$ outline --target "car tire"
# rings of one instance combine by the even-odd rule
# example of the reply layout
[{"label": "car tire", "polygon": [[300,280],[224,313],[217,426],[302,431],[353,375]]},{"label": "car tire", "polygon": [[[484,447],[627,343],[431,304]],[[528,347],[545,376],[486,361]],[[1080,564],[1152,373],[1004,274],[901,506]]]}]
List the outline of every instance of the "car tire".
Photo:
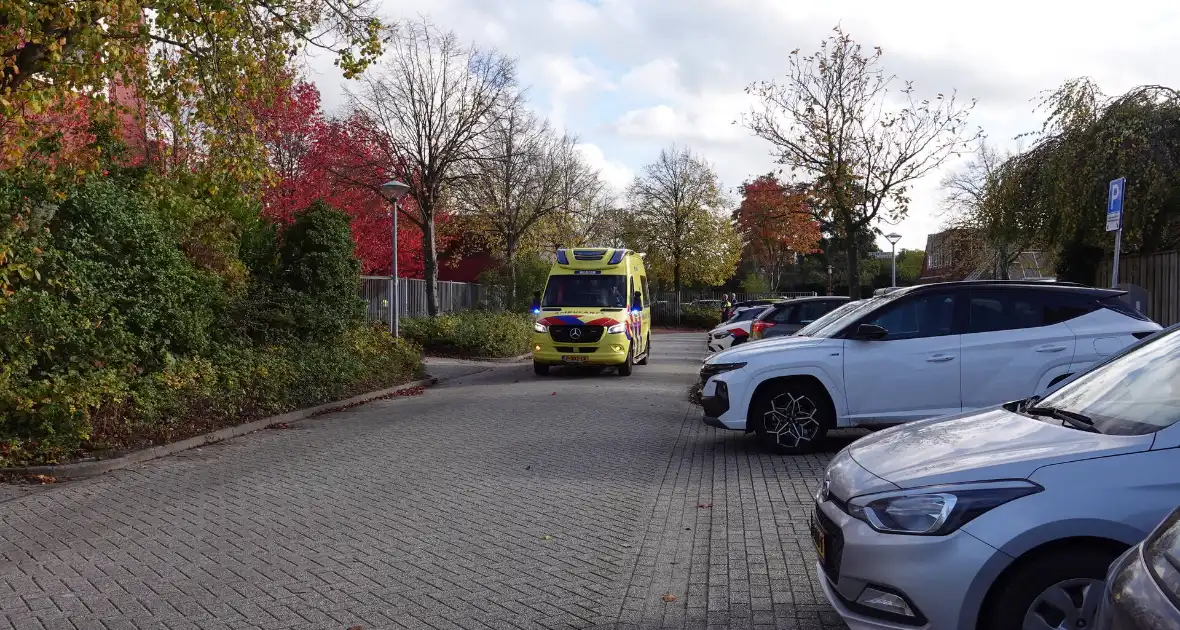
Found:
[{"label": "car tire", "polygon": [[[1093,627],[1094,614],[1103,595],[1105,577],[1110,565],[1118,556],[1118,552],[1110,548],[1094,546],[1090,547],[1071,547],[1043,555],[1021,565],[1007,576],[985,603],[984,617],[979,626],[981,630],[1006,630],[1024,627],[1027,615],[1039,615],[1045,622],[1047,627],[1056,627],[1072,615],[1079,618],[1083,624],[1071,623],[1071,627]],[[1069,602],[1077,607],[1068,611],[1061,610],[1058,602]]]},{"label": "car tire", "polygon": [[634,362],[633,363],[634,344],[630,344],[628,348],[627,357],[625,362],[617,367],[617,371],[619,376],[627,377],[632,375]]},{"label": "car tire", "polygon": [[774,383],[759,392],[751,407],[751,423],[762,442],[771,450],[781,454],[803,454],[815,451],[820,445],[834,421],[834,414],[825,391],[814,383],[804,380],[791,379]]},{"label": "car tire", "polygon": [[650,334],[647,338],[645,345],[645,352],[643,356],[637,363],[639,365],[647,365],[650,357],[651,349]]},{"label": "car tire", "polygon": [[550,370],[550,366],[546,364],[541,363],[534,361],[533,366],[535,375],[540,376],[544,376],[548,375]]}]

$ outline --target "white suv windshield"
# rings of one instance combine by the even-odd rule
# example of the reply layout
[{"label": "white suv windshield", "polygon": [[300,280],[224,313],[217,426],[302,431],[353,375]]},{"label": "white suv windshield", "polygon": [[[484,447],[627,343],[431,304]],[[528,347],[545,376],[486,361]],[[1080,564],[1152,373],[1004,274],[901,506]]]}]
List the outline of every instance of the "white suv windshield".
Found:
[{"label": "white suv windshield", "polygon": [[[1093,423],[1093,428],[1102,433],[1116,435],[1137,435],[1153,433],[1180,421],[1180,329],[1154,339],[1122,356],[1083,375],[1036,403],[1036,407],[1079,414]],[[1053,416],[1037,416],[1048,423],[1060,421]]]},{"label": "white suv windshield", "polygon": [[846,317],[854,317],[864,313],[868,309],[877,305],[887,298],[881,297],[849,302],[826,314],[796,332],[794,336],[817,337],[829,338],[843,329],[847,322],[843,321]]}]

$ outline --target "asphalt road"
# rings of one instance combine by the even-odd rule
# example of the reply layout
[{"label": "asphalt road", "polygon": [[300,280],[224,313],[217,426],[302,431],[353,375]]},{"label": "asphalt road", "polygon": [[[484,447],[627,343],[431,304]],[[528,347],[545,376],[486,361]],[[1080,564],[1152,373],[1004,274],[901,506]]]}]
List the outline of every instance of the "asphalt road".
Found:
[{"label": "asphalt road", "polygon": [[0,502],[0,628],[200,628],[645,628],[843,628],[816,584],[807,525],[814,483],[830,454],[788,458],[766,453],[748,436],[706,428],[685,395],[703,356],[703,334],[656,336],[652,361],[627,379],[612,374],[562,373],[539,379],[522,363],[484,368],[443,360],[430,368],[446,380],[420,397],[383,401],[193,451],[97,478],[51,486]]}]

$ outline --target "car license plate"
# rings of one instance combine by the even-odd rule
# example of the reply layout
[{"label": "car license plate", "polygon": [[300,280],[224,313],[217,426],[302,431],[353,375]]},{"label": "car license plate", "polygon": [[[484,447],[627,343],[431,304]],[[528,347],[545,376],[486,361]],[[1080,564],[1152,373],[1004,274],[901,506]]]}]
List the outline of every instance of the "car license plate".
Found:
[{"label": "car license plate", "polygon": [[810,523],[810,527],[811,535],[821,563],[825,561],[825,535],[818,522],[817,516],[813,514]]},{"label": "car license plate", "polygon": [[586,356],[572,355],[562,355],[562,361],[568,363],[584,363],[586,360]]}]

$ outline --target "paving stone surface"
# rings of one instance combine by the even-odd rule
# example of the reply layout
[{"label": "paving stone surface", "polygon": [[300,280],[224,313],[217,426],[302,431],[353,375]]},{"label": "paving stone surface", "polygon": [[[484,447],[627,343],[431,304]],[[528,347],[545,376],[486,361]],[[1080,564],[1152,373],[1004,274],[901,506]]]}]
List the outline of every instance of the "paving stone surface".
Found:
[{"label": "paving stone surface", "polygon": [[788,458],[764,453],[749,436],[706,428],[684,396],[702,357],[701,335],[659,335],[651,365],[637,367],[632,378],[578,373],[536,378],[528,365],[498,365],[477,373],[452,367],[442,384],[419,397],[388,400],[266,431],[92,479],[0,495],[0,628],[34,629],[405,628],[843,628],[817,585],[807,527],[811,491],[830,454]]}]

